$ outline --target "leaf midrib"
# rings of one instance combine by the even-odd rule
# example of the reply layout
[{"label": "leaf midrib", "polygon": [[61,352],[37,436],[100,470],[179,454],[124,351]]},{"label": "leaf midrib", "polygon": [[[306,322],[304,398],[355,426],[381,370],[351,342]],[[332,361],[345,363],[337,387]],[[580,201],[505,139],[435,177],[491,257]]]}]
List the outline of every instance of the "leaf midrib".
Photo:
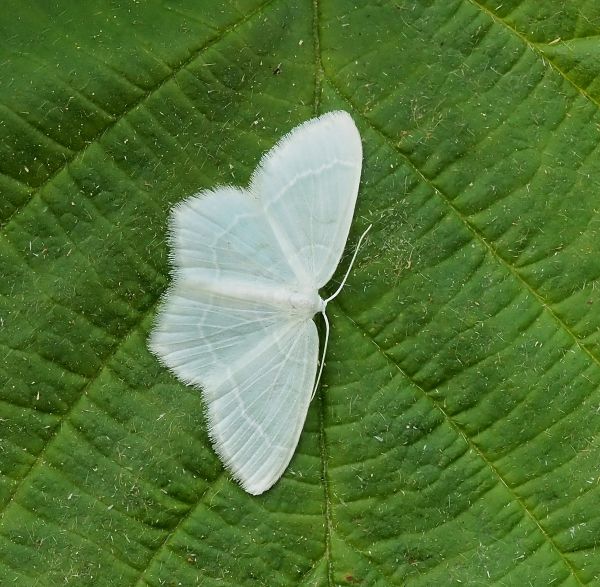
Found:
[{"label": "leaf midrib", "polygon": [[[319,435],[319,450],[321,461],[321,480],[323,487],[324,511],[324,542],[325,548],[323,556],[326,560],[327,578],[327,585],[334,586],[333,563],[331,553],[331,543],[333,531],[332,505],[329,482],[326,428],[326,394],[322,386],[318,393]],[[322,60],[320,36],[320,21],[319,0],[312,0],[313,18],[312,26],[313,30],[314,58],[315,62],[314,83],[313,115],[318,116],[320,109],[324,72]],[[321,360],[325,360],[324,355]]]}]

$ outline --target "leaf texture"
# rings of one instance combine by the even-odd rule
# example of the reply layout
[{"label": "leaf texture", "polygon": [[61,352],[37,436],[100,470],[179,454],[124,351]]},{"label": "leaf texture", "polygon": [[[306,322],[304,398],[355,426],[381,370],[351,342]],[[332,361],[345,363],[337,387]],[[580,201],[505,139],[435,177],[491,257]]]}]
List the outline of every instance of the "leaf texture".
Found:
[{"label": "leaf texture", "polygon": [[[77,3],[16,2],[0,16],[0,274],[0,583],[24,585],[494,585],[600,585],[600,202],[600,60],[600,7],[592,0],[403,2],[268,1],[115,3],[105,0]],[[316,114],[336,109],[349,110],[362,133],[365,158],[351,244],[370,222],[374,227],[344,291],[331,306],[332,337],[321,389],[313,401],[297,452],[281,482],[260,498],[250,497],[228,478],[210,447],[200,394],[178,383],[147,351],[146,340],[169,277],[165,235],[169,208],[189,194],[221,184],[246,185],[261,155],[287,130]]]}]

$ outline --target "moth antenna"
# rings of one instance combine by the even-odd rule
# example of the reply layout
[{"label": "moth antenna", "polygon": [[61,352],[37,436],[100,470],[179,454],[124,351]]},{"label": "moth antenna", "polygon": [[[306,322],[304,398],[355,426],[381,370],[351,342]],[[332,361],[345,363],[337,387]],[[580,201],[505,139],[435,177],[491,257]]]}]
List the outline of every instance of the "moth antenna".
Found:
[{"label": "moth antenna", "polygon": [[[323,351],[321,357],[318,374],[311,397],[311,401],[313,400],[319,385],[325,362],[326,351],[328,345],[330,326],[325,310],[320,313],[322,313],[325,324],[325,337]],[[359,239],[349,266],[339,287],[333,295],[324,300],[324,305],[326,306],[328,302],[334,299],[342,290],[350,273],[357,256],[360,247],[364,238],[372,227],[372,223],[362,234]]]},{"label": "moth antenna", "polygon": [[372,227],[372,224],[367,227],[367,228],[362,234],[359,239],[352,258],[348,268],[340,285],[333,295],[328,298],[324,300],[325,304],[337,297],[343,288],[349,275],[351,271],[361,245],[363,240],[369,231]]},{"label": "moth antenna", "polygon": [[316,393],[316,391],[319,385],[324,366],[326,352],[328,344],[329,336],[329,332],[330,328],[328,319],[324,309],[322,312],[325,324],[325,337],[323,351],[321,357],[318,375],[314,386],[310,401],[312,402]]}]

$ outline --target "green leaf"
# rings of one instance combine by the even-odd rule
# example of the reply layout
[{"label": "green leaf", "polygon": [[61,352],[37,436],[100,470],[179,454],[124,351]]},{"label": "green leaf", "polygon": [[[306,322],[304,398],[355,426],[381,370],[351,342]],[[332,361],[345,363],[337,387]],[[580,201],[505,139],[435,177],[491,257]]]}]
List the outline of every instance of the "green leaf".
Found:
[{"label": "green leaf", "polygon": [[[574,0],[379,1],[350,4],[337,1],[133,2],[12,2],[0,15],[0,346],[0,584],[5,585],[577,585],[600,585],[600,77],[600,8],[597,2]],[[260,156],[288,129],[317,113],[339,108],[350,111],[363,136],[365,156],[359,202],[350,243],[372,222],[373,229],[344,292],[331,307],[332,339],[322,387],[312,404],[298,450],[282,481],[260,498],[248,496],[225,474],[208,441],[200,393],[177,382],[147,351],[146,339],[169,276],[165,226],[170,207],[191,193],[220,184],[245,185]]]}]

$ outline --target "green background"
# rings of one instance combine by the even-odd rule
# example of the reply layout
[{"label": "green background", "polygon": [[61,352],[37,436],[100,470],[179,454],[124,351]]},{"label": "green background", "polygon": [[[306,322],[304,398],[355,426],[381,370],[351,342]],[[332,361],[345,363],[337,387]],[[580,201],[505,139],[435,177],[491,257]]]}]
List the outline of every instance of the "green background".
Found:
[{"label": "green background", "polygon": [[[595,0],[254,1],[13,1],[2,4],[0,35],[0,585],[154,586],[295,585],[600,585],[600,4]],[[322,388],[312,403],[296,455],[281,482],[258,499],[245,494],[223,470],[208,442],[200,393],[177,382],[147,351],[146,340],[169,275],[165,229],[170,207],[191,193],[223,183],[245,185],[261,154],[293,126],[316,114],[339,108],[349,111],[360,129],[365,151],[361,188],[350,245],[370,222],[374,225],[345,290],[330,308],[332,335]]]}]

